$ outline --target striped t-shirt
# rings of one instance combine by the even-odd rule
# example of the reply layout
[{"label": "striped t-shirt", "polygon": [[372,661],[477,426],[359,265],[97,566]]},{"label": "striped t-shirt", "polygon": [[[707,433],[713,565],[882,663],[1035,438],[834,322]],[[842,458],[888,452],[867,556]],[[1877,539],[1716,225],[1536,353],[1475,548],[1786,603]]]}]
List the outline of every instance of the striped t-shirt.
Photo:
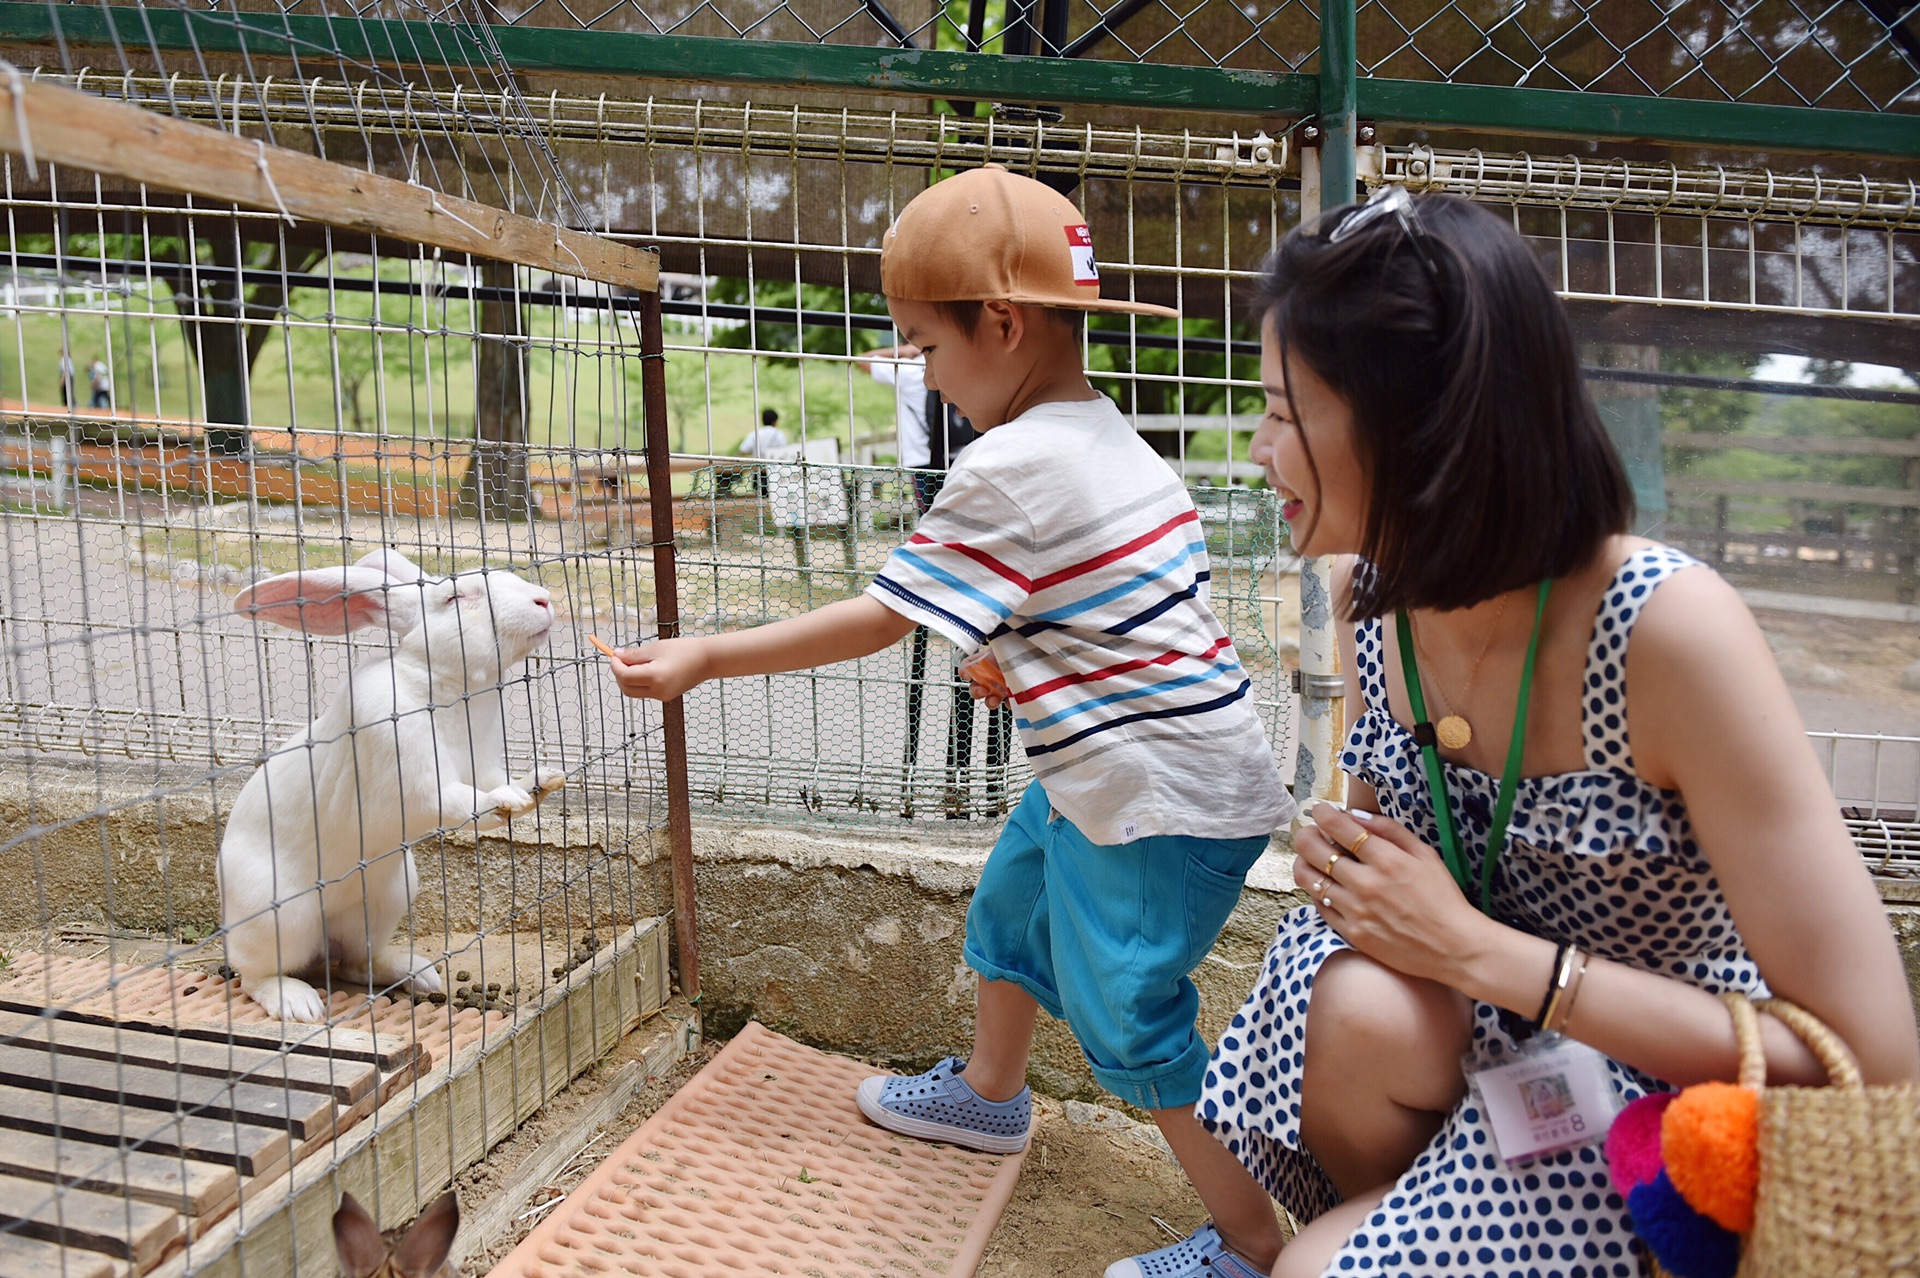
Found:
[{"label": "striped t-shirt", "polygon": [[1053,808],[1098,844],[1118,844],[1165,834],[1228,839],[1266,835],[1294,812],[1250,697],[1250,682],[1225,631],[1204,600],[1210,574],[1201,525],[1186,488],[1104,396],[1094,400],[1047,403],[985,433],[962,454],[911,540],[895,551],[867,593],[971,652],[988,643],[1013,692],[1014,722]]}]

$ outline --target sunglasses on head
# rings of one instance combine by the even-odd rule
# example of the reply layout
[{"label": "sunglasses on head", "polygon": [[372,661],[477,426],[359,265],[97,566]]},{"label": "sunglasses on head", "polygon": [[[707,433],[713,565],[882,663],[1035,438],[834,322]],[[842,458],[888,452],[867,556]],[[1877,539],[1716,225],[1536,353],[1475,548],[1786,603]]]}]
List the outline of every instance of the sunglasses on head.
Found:
[{"label": "sunglasses on head", "polygon": [[1365,203],[1347,211],[1326,236],[1328,244],[1338,244],[1390,216],[1397,220],[1437,288],[1441,287],[1442,279],[1439,263],[1433,251],[1432,239],[1420,221],[1417,204],[1404,186],[1389,183],[1381,187]]}]

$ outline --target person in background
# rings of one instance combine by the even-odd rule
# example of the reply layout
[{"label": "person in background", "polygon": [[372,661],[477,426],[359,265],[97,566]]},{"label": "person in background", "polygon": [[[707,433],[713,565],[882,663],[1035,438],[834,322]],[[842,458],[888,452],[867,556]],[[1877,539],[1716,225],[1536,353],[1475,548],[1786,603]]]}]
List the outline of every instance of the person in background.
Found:
[{"label": "person in background", "polygon": [[[922,471],[930,468],[932,457],[928,408],[937,398],[937,391],[930,395],[925,386],[925,359],[919,349],[908,343],[869,351],[855,363],[879,384],[894,388],[899,465],[906,471]],[[930,507],[943,479],[938,475],[913,474],[912,483],[917,510],[923,514]]]},{"label": "person in background", "polygon": [[[790,441],[778,425],[779,413],[768,407],[762,412],[761,426],[749,432],[736,451],[736,456],[764,460],[776,450],[787,447]],[[747,473],[753,474],[756,491],[763,497],[767,494],[766,467],[735,464],[715,464],[715,493],[723,495],[730,494],[735,484]]]},{"label": "person in background", "polygon": [[64,407],[70,408],[74,406],[76,368],[69,352],[62,350],[58,364],[61,402]]},{"label": "person in background", "polygon": [[112,385],[110,369],[104,360],[97,355],[90,364],[88,369],[91,389],[91,406],[96,409],[112,409]]}]

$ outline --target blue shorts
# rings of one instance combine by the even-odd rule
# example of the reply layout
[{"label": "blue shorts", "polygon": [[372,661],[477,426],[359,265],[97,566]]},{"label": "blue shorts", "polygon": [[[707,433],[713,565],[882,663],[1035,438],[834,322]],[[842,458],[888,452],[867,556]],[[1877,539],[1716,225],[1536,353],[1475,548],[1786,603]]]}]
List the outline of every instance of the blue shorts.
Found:
[{"label": "blue shorts", "polygon": [[1094,844],[1070,822],[1054,815],[1041,784],[1033,783],[1012,815],[985,866],[967,914],[966,962],[985,979],[1014,982],[1072,1029],[1101,1087],[1144,1109],[1187,1107],[1197,1102],[1211,1052],[1195,1032],[1199,995],[1188,975],[1209,952],[1239,897],[1246,874],[1270,841],[1266,836],[1228,840],[1166,835],[1113,846]]}]

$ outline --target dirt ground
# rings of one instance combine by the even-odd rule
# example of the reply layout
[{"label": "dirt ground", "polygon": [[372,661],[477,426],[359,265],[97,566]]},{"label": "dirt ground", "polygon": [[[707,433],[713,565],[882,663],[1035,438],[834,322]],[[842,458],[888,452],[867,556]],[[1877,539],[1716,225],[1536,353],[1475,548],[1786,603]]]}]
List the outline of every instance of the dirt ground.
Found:
[{"label": "dirt ground", "polygon": [[[993,1235],[978,1273],[981,1278],[1052,1278],[1099,1273],[1110,1260],[1156,1248],[1185,1235],[1205,1219],[1204,1209],[1151,1125],[1101,1107],[1041,1097],[1040,1119],[1019,1184]],[[589,1140],[579,1157],[533,1196],[510,1234],[467,1260],[465,1272],[476,1277],[485,1274],[543,1219],[545,1206],[559,1203],[591,1170],[715,1054],[720,1044],[708,1043],[697,1055],[639,1090],[621,1114]],[[455,1183],[462,1204],[478,1205],[511,1181],[519,1164],[571,1126],[575,1116],[590,1106],[645,1034],[644,1029],[587,1076],[583,1077]]]}]

